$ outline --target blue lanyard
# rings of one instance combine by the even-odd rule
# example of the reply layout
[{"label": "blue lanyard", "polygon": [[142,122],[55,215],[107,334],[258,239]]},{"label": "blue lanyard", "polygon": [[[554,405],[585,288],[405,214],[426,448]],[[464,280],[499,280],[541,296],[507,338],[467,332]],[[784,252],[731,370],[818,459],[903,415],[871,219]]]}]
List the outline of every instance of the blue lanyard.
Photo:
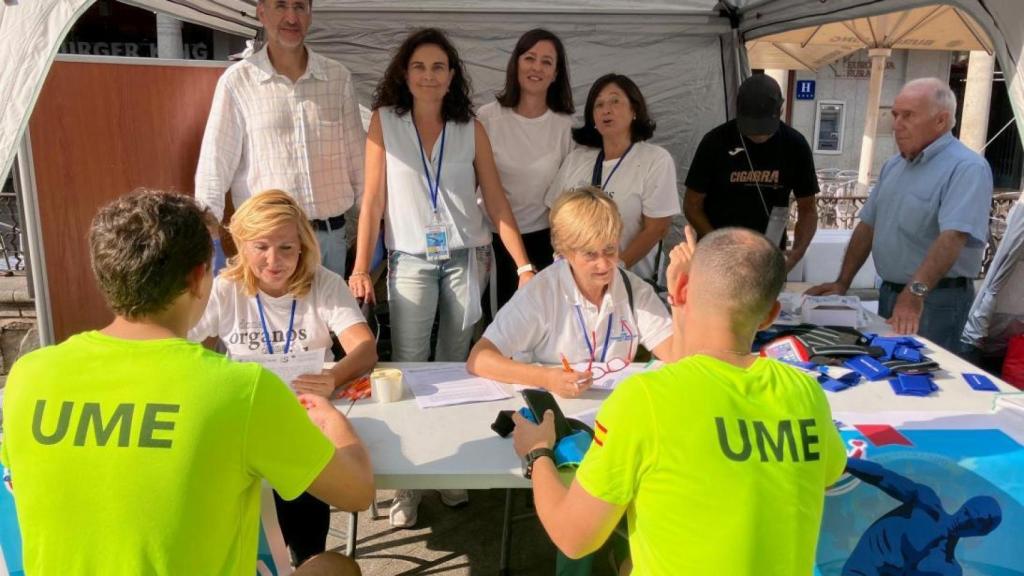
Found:
[{"label": "blue lanyard", "polygon": [[[595,349],[591,343],[583,316],[580,305],[576,303],[575,308],[585,343],[591,360],[595,360]],[[613,323],[614,314],[610,314],[608,322],[604,344],[600,361],[605,363],[610,341],[610,336]]]},{"label": "blue lanyard", "polygon": [[[272,341],[265,316],[264,309],[258,293],[256,299],[257,305],[268,353],[274,354]],[[293,298],[290,315],[289,325],[284,348],[285,355],[289,352],[292,339],[297,300]]]},{"label": "blue lanyard", "polygon": [[440,142],[439,158],[436,175],[436,179],[432,178],[421,137],[414,120],[413,122],[414,128],[416,131],[423,167],[427,181],[433,212],[437,214],[437,199],[440,187],[441,175],[445,145],[447,121],[443,125]]},{"label": "blue lanyard", "polygon": [[607,190],[608,184],[623,161],[635,144],[631,143],[630,145],[618,160],[606,179],[602,182],[603,165],[605,154],[602,148],[597,157],[593,169],[591,185],[598,186],[603,190]]}]

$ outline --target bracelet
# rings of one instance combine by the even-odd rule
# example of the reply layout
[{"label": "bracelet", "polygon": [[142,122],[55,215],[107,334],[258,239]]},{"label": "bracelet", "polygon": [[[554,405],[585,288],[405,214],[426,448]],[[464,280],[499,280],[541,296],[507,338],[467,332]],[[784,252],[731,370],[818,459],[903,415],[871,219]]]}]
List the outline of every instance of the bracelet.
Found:
[{"label": "bracelet", "polygon": [[350,274],[350,279],[351,277],[360,276],[365,276],[369,277],[369,273],[367,272],[357,272],[355,271]]},{"label": "bracelet", "polygon": [[532,263],[528,263],[518,267],[516,271],[518,276],[521,276],[527,272],[531,272],[536,273],[537,271],[536,267]]}]

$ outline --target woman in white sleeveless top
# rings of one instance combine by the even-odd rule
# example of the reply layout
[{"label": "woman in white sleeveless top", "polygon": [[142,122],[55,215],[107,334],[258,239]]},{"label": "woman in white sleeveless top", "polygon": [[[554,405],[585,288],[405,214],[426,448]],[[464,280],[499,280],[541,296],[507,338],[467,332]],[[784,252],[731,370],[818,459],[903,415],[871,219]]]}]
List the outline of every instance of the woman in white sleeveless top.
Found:
[{"label": "woman in white sleeveless top", "polygon": [[[571,130],[574,107],[566,52],[560,39],[550,31],[538,28],[523,33],[509,58],[504,89],[496,95],[496,101],[480,108],[478,116],[488,133],[501,181],[506,191],[530,261],[540,270],[552,263],[553,253],[545,194],[572,146]],[[499,309],[511,298],[516,289],[517,267],[512,258],[495,239],[494,250],[497,282],[495,287]]]},{"label": "woman in white sleeveless top", "polygon": [[[430,357],[430,338],[435,316],[439,323],[435,361],[465,361],[474,325],[481,316],[480,302],[491,259],[491,236],[483,217],[485,209],[517,266],[531,266],[495,166],[490,144],[483,126],[473,118],[468,79],[456,51],[442,30],[426,29],[413,32],[397,50],[376,90],[366,148],[365,186],[358,231],[356,260],[349,284],[354,297],[373,301],[373,287],[368,274],[381,216],[385,219],[385,243],[388,250],[388,298],[391,324],[392,356],[393,361],[427,361]],[[419,495],[410,491],[399,491],[391,510],[391,524],[404,527],[415,524]],[[442,491],[442,500],[450,506],[466,502],[465,491]],[[534,274],[529,270],[519,277],[519,286],[528,281]],[[482,192],[483,206],[477,203],[477,185]]]}]

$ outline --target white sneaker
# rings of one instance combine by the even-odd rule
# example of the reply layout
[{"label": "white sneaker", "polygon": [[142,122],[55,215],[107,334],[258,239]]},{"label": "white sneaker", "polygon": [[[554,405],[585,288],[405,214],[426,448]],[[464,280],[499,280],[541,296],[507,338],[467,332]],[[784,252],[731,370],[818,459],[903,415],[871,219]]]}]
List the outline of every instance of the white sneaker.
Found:
[{"label": "white sneaker", "polygon": [[415,525],[417,521],[418,509],[421,499],[421,492],[417,490],[396,490],[389,513],[389,522],[391,526],[399,528],[409,528]]},{"label": "white sneaker", "polygon": [[463,489],[441,489],[439,491],[441,502],[446,506],[454,508],[467,504],[469,499],[467,490]]}]

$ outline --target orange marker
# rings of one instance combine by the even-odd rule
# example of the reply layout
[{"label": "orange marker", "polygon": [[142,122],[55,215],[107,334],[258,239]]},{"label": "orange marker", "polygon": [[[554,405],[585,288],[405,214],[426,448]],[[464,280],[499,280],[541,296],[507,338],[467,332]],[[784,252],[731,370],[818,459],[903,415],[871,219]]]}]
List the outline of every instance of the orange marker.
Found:
[{"label": "orange marker", "polygon": [[562,365],[565,372],[570,373],[573,371],[565,355],[560,353]]}]

